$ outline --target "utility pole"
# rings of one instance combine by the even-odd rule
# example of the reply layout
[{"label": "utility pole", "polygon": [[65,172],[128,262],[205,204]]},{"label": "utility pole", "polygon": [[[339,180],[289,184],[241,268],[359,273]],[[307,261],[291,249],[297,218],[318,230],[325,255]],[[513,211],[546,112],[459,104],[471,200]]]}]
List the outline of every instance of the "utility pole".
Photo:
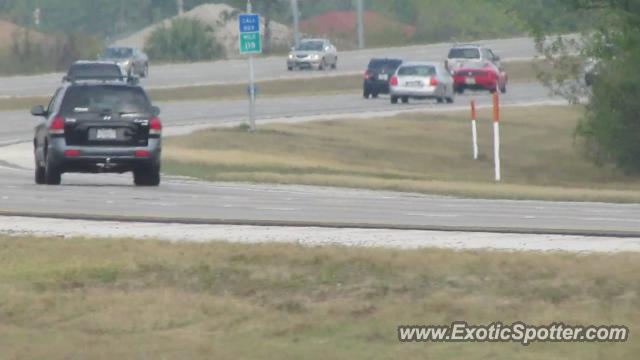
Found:
[{"label": "utility pole", "polygon": [[178,14],[180,15],[184,13],[184,0],[177,0],[177,4]]},{"label": "utility pole", "polygon": [[[253,54],[250,54],[249,57],[250,87],[249,85],[250,105],[249,113],[250,117],[250,131],[255,133],[256,127],[255,123],[256,119],[255,110],[256,96],[255,77],[254,62],[254,58]],[[247,0],[247,14],[252,14],[252,5],[251,0]]]},{"label": "utility pole", "polygon": [[357,0],[357,19],[358,25],[357,29],[358,35],[358,48],[362,50],[365,46],[364,29],[364,0]]},{"label": "utility pole", "polygon": [[293,16],[293,31],[294,43],[295,47],[298,47],[300,41],[299,24],[299,15],[298,0],[291,0],[291,9]]}]

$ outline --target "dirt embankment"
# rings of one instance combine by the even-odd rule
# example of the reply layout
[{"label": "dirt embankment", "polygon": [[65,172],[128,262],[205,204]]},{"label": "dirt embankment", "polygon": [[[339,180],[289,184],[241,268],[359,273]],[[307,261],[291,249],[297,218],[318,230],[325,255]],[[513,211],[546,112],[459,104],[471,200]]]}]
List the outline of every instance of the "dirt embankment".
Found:
[{"label": "dirt embankment", "polygon": [[[238,50],[238,26],[237,15],[241,11],[225,4],[206,4],[194,8],[188,12],[152,25],[125,38],[115,42],[115,45],[143,48],[148,37],[158,28],[164,26],[170,26],[172,20],[179,18],[197,19],[210,26],[214,29],[216,39],[224,48],[228,58],[239,57]],[[282,24],[273,21],[271,22],[272,42],[272,47],[276,48],[287,47],[292,43],[292,32],[290,28]]]}]

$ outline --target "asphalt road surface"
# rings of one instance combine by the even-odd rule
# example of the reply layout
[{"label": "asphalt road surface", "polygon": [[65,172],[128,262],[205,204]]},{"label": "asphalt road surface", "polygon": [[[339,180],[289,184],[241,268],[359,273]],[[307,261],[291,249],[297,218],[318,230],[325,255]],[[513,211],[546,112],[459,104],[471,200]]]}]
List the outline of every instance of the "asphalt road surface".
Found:
[{"label": "asphalt road surface", "polygon": [[[272,57],[258,57],[255,62],[256,80],[266,80],[292,78],[302,78],[359,73],[363,73],[371,57],[394,57],[407,60],[444,61],[452,43],[436,44],[405,47],[372,49],[343,52],[339,53],[338,70],[325,72],[305,71],[287,72],[284,56]],[[142,80],[142,84],[149,88],[173,87],[210,84],[246,83],[248,79],[248,66],[246,60],[238,59],[203,63],[160,65],[151,64],[149,79]],[[57,73],[34,76],[17,76],[0,78],[0,97],[29,96],[50,96],[61,81],[63,74]],[[505,60],[524,59],[533,58],[536,54],[533,40],[529,38],[514,38],[510,39],[480,41],[476,42],[489,46]]]},{"label": "asphalt road surface", "polygon": [[[132,186],[131,175],[91,175],[67,174],[63,176],[63,185],[58,187],[37,186],[33,184],[32,171],[0,164],[0,213],[54,215],[154,218],[175,221],[250,223],[266,222],[280,224],[290,223],[312,225],[321,223],[352,226],[404,227],[422,229],[454,229],[588,234],[634,234],[640,236],[640,205],[628,205],[526,201],[474,200],[409,194],[293,186],[214,184],[177,178],[166,178],[160,188],[137,188]],[[258,104],[260,123],[286,120],[297,121],[330,116],[341,117],[389,115],[401,111],[423,111],[431,109],[467,109],[470,98],[475,98],[483,105],[489,105],[490,97],[484,93],[460,95],[454,105],[437,105],[431,102],[418,102],[407,105],[391,105],[386,97],[376,100],[365,100],[355,94],[309,97],[261,99]],[[238,124],[246,119],[246,101],[226,101],[222,102],[187,102],[163,104],[163,119],[170,133],[202,126],[220,126]],[[35,121],[23,112],[2,113],[0,142],[28,141]],[[503,99],[503,104],[520,105],[561,102],[548,96],[546,90],[535,84],[513,84]]]},{"label": "asphalt road surface", "polygon": [[[366,100],[359,93],[319,96],[258,98],[257,105],[258,125],[271,121],[294,121],[311,117],[325,118],[338,117],[357,117],[386,116],[405,111],[452,110],[467,110],[471,100],[475,99],[479,106],[490,106],[491,98],[488,92],[465,92],[465,94],[456,96],[455,104],[437,104],[433,101],[413,101],[408,104],[391,104],[387,96]],[[158,103],[162,111],[161,117],[165,125],[173,128],[173,134],[183,126],[187,132],[193,127],[204,126],[233,126],[246,121],[248,117],[248,100],[230,100],[228,101],[203,101]],[[33,129],[40,119],[31,116],[27,111],[0,112],[0,144],[12,143],[29,140],[33,135]],[[550,97],[547,89],[536,83],[515,83],[509,85],[507,94],[501,96],[502,105],[526,105],[540,103],[562,103],[561,99]]]}]

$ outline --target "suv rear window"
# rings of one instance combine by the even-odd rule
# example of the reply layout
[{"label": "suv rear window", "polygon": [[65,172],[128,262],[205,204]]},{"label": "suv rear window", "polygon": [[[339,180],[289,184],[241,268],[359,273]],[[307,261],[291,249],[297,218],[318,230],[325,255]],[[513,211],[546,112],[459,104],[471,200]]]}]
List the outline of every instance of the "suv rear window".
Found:
[{"label": "suv rear window", "polygon": [[65,95],[61,108],[61,115],[66,116],[81,113],[98,113],[109,112],[114,114],[119,113],[149,113],[151,106],[149,99],[141,88],[137,87],[118,86],[108,85],[77,85],[69,88]]},{"label": "suv rear window", "polygon": [[416,65],[414,66],[405,66],[401,67],[398,71],[398,75],[403,76],[431,76],[436,75],[436,71],[435,67],[426,65]]},{"label": "suv rear window", "polygon": [[376,70],[385,68],[390,69],[396,69],[400,66],[402,62],[401,60],[391,59],[373,59],[369,62],[368,69],[372,70]]},{"label": "suv rear window", "polygon": [[70,67],[68,72],[68,76],[72,78],[100,78],[111,77],[115,78],[123,76],[120,69],[116,64],[75,64]]},{"label": "suv rear window", "polygon": [[453,59],[479,59],[480,57],[480,53],[479,49],[475,48],[452,48],[449,53],[448,58]]}]

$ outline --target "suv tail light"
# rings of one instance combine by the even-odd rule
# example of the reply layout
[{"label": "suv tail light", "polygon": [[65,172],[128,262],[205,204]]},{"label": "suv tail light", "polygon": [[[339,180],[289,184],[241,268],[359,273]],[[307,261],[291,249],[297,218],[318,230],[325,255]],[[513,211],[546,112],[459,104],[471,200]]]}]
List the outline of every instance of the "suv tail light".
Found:
[{"label": "suv tail light", "polygon": [[72,158],[79,157],[81,153],[80,152],[79,150],[67,150],[65,151],[64,152],[64,156],[67,157]]},{"label": "suv tail light", "polygon": [[49,133],[52,134],[64,134],[65,128],[65,120],[64,118],[60,116],[56,116],[53,120],[49,128]]},{"label": "suv tail light", "polygon": [[162,124],[160,119],[156,117],[155,117],[150,120],[150,127],[149,134],[152,135],[161,135],[162,131]]},{"label": "suv tail light", "polygon": [[398,78],[397,76],[393,76],[390,80],[390,85],[393,86],[397,86],[398,84]]},{"label": "suv tail light", "polygon": [[365,80],[369,80],[371,79],[371,75],[368,69],[367,72],[366,70],[364,74],[364,78]]},{"label": "suv tail light", "polygon": [[437,79],[438,78],[432,77],[431,76],[430,82],[430,86],[437,86],[439,83]]}]

